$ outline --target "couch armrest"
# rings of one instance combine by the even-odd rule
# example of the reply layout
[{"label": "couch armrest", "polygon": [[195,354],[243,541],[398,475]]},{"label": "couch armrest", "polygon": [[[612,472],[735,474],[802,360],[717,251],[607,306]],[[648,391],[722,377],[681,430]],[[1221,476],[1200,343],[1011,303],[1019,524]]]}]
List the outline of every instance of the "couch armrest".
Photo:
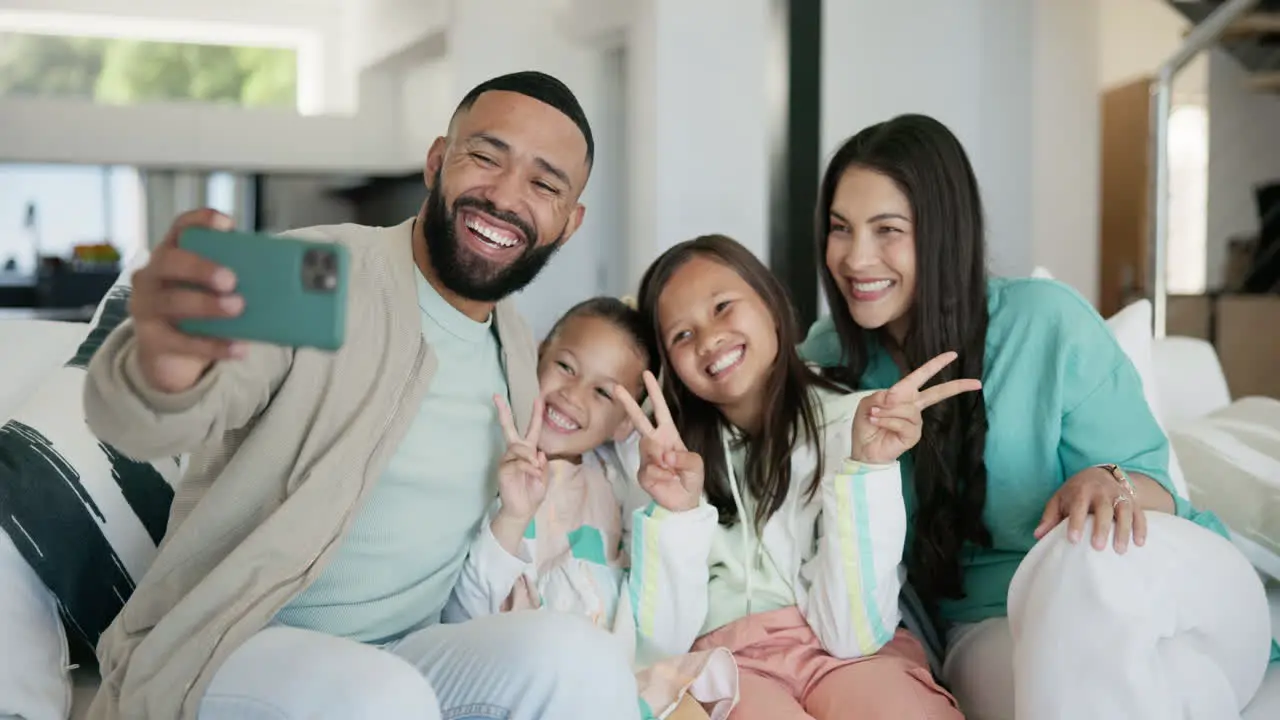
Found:
[{"label": "couch armrest", "polygon": [[1152,364],[1159,401],[1160,421],[1169,430],[1182,424],[1205,416],[1230,405],[1231,398],[1224,372],[1214,349],[1207,341],[1185,337],[1167,337],[1152,340]]},{"label": "couch armrest", "polygon": [[63,366],[72,356],[89,331],[88,324],[42,320],[0,319],[0,343],[4,344],[0,352],[0,424],[4,423],[46,376]]}]

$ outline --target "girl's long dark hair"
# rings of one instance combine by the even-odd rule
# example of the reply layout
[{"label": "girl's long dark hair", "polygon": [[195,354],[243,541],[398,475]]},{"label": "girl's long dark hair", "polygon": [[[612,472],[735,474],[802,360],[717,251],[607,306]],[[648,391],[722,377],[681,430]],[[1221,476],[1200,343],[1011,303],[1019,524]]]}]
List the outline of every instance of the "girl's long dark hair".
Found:
[{"label": "girl's long dark hair", "polygon": [[709,502],[716,507],[721,524],[732,525],[740,519],[730,486],[721,434],[728,427],[718,408],[695,395],[677,378],[659,334],[658,303],[662,291],[678,269],[695,256],[705,257],[734,271],[762,298],[777,328],[778,356],[769,372],[760,433],[747,439],[745,489],[755,501],[754,527],[760,529],[786,499],[791,486],[791,456],[801,441],[812,443],[818,451],[819,464],[808,492],[812,497],[822,476],[821,425],[820,410],[810,390],[814,385],[836,389],[834,384],[815,373],[802,361],[796,349],[801,337],[795,312],[783,285],[753,254],[737,242],[722,235],[706,235],[678,244],[663,253],[645,272],[640,285],[639,308],[656,338],[662,372],[662,386],[675,422],[688,449],[701,455],[704,464],[705,488]]},{"label": "girl's long dark hair", "polygon": [[[816,236],[822,283],[844,351],[845,366],[832,376],[857,388],[868,363],[869,345],[875,340],[887,349],[900,349],[910,370],[947,351],[956,350],[960,358],[936,377],[935,383],[962,378],[983,379],[985,338],[988,323],[987,276],[983,211],[977,180],[961,143],[942,123],[923,115],[904,115],[862,130],[843,144],[830,161],[822,181],[816,215]],[[913,543],[908,554],[909,576],[927,602],[963,595],[962,553],[966,542],[989,547],[992,539],[982,517],[988,487],[984,457],[987,423],[983,394],[979,391],[961,395],[925,410],[923,436],[914,451],[914,483],[917,499]],[[832,202],[841,178],[852,167],[865,168],[890,178],[909,200],[913,212],[916,266],[915,295],[909,314],[909,328],[900,348],[885,330],[860,329],[851,316],[839,286],[825,263]]]}]

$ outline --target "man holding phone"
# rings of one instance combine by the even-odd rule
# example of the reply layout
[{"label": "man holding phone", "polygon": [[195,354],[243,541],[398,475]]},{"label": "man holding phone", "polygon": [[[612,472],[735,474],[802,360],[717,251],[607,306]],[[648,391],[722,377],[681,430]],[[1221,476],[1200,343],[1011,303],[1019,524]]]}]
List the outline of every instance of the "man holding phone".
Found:
[{"label": "man holding phone", "polygon": [[346,341],[336,353],[183,334],[177,327],[184,319],[234,317],[246,307],[232,271],[177,246],[177,237],[190,226],[231,230],[231,220],[207,209],[183,214],[134,280],[130,319],[110,335],[90,364],[84,402],[89,425],[100,437],[139,459],[193,453],[158,557],[98,646],[103,682],[90,717],[242,718],[537,719],[638,717],[635,684],[627,659],[611,638],[580,618],[549,613],[503,614],[450,626],[439,619],[480,519],[495,493],[501,438],[491,399],[496,392],[508,398],[523,427],[538,395],[535,344],[506,297],[530,282],[582,222],[584,208],[578,201],[590,173],[594,148],[589,125],[574,95],[558,79],[523,71],[490,80],[469,92],[427,155],[424,176],[428,197],[417,217],[391,229],[347,225],[296,230],[291,236],[344,245],[350,256]]}]

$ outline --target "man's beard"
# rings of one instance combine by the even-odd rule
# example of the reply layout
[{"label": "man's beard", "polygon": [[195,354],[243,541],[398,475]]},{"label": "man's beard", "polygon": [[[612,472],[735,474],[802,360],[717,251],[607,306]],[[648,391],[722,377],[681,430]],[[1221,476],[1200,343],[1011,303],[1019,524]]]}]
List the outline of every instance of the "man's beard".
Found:
[{"label": "man's beard", "polygon": [[[459,197],[450,208],[445,205],[440,174],[438,170],[429,190],[423,226],[429,260],[439,280],[450,291],[470,300],[482,302],[497,302],[531,283],[563,243],[563,231],[554,243],[539,247],[537,230],[513,213],[498,210],[489,200],[470,197]],[[505,266],[496,265],[483,257],[466,251],[455,231],[458,211],[465,208],[477,210],[514,226],[523,233],[526,244],[525,251]]]}]

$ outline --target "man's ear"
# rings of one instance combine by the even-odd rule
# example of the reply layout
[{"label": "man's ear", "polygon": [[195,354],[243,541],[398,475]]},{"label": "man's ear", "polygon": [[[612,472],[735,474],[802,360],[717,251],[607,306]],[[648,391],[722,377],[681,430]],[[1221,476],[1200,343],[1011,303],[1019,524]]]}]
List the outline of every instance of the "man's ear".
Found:
[{"label": "man's ear", "polygon": [[581,225],[585,215],[585,205],[578,203],[569,217],[563,234],[564,238],[561,242],[567,242]]},{"label": "man's ear", "polygon": [[447,138],[443,137],[437,137],[429,149],[424,166],[424,184],[429,188],[431,183],[442,167],[447,146]]}]

